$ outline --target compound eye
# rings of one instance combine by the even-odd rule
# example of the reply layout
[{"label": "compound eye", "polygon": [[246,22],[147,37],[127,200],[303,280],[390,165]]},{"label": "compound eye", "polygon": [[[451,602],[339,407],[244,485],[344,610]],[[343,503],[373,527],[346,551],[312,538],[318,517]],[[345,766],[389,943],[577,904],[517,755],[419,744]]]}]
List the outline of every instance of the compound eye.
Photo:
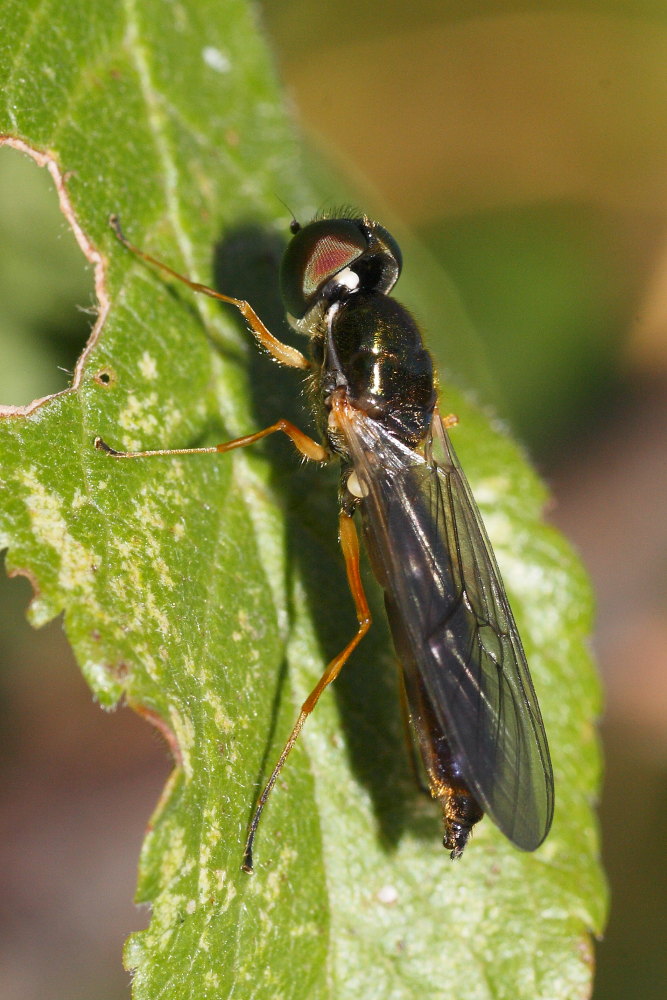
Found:
[{"label": "compound eye", "polygon": [[369,249],[367,236],[356,221],[322,219],[307,225],[294,236],[283,257],[280,276],[282,296],[287,312],[296,319],[301,319],[313,305],[321,288],[339,272],[361,257]]}]

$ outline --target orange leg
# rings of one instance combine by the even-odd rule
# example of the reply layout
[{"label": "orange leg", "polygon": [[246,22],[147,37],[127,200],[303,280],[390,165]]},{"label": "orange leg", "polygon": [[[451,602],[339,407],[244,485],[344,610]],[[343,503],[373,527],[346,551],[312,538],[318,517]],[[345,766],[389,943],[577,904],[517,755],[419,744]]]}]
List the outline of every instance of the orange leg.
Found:
[{"label": "orange leg", "polygon": [[353,519],[342,512],[339,518],[340,541],[345,563],[349,587],[354,600],[359,629],[356,634],[340,653],[329,663],[318,683],[303,704],[298,718],[274,769],[259,798],[250,824],[244,852],[242,869],[250,874],[253,870],[253,843],[263,809],[283,766],[299,735],[308,716],[313,710],[325,688],[334,680],[353,651],[368,631],[372,621],[368,604],[361,579],[359,563],[359,542]]},{"label": "orange leg", "polygon": [[134,254],[185,284],[193,290],[218,300],[235,306],[247,322],[256,340],[265,349],[281,364],[305,370],[311,366],[310,361],[298,350],[280,341],[273,336],[252,308],[248,302],[222,294],[207,286],[191,280],[149,254],[139,249],[127,239],[121,229],[119,217],[113,213],[109,218],[109,222],[115,234],[121,243]]},{"label": "orange leg", "polygon": [[222,453],[252,444],[257,441],[279,431],[284,433],[292,440],[298,451],[308,459],[322,463],[328,459],[328,452],[323,446],[311,438],[289,421],[282,419],[260,431],[215,446],[174,449],[162,449],[133,452],[119,451],[111,447],[99,437],[94,438],[94,446],[114,458],[118,459],[181,455]]}]

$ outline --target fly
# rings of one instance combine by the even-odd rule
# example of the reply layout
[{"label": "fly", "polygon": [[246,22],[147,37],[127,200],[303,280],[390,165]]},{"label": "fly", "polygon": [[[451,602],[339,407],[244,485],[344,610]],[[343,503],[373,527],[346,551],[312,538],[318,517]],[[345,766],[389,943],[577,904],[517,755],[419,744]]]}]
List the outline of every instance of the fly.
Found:
[{"label": "fly", "polygon": [[212,447],[119,453],[96,437],[94,446],[116,458],[223,452],[248,445],[278,431],[285,433],[304,457],[317,462],[340,461],[339,535],[358,623],[357,633],[330,663],[306,701],[258,802],[248,830],[242,868],[253,871],[253,844],[263,808],[310,712],[371,626],[371,616],[361,580],[359,545],[355,519],[358,514],[372,571],[384,591],[386,611],[400,664],[404,696],[432,795],[442,805],[445,845],[454,860],[461,855],[475,825],[485,812],[517,848],[532,851],[542,843],[551,826],[554,804],[553,777],[545,729],[522,645],[484,525],[447,433],[455,418],[441,418],[437,406],[436,376],[418,326],[408,311],[389,295],[401,271],[401,251],[387,230],[368,218],[319,218],[302,227],[294,220],[279,274],[282,296],[290,326],[309,338],[309,357],[273,337],[247,302],[231,298],[184,277],[127,241],[115,216],[109,219],[119,240],[131,251],[194,289],[237,307],[258,342],[278,363],[308,372],[310,399],[320,438],[316,441],[284,418],[258,432]]}]

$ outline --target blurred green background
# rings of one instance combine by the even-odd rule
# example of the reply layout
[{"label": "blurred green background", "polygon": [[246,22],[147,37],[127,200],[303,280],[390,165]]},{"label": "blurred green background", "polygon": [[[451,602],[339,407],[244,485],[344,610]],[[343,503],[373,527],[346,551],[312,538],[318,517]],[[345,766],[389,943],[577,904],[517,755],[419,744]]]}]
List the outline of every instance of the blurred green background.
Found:
[{"label": "blurred green background", "polygon": [[[552,486],[555,501],[548,515],[579,547],[597,588],[600,618],[595,642],[606,688],[605,742],[608,771],[601,811],[604,855],[612,888],[612,920],[598,952],[595,1000],[663,999],[667,980],[667,571],[667,7],[657,2],[467,3],[387,0],[383,3],[287,1],[263,6],[265,27],[317,162],[324,153],[347,178],[352,199],[411,229],[450,276],[485,349],[487,375],[477,381],[461,360],[459,373],[470,392],[506,420]],[[144,919],[129,904],[144,824],[169,768],[164,750],[129,711],[105,717],[92,704],[56,623],[34,634],[21,617],[30,594],[27,582],[2,580],[1,779],[8,792],[0,849],[10,880],[0,899],[0,996],[117,998],[128,995],[127,978],[118,967],[122,939]],[[91,325],[92,279],[59,211],[47,174],[5,148],[0,155],[0,404],[19,404],[64,387]],[[428,330],[429,339],[456,377],[460,345],[447,342],[447,331]]]}]

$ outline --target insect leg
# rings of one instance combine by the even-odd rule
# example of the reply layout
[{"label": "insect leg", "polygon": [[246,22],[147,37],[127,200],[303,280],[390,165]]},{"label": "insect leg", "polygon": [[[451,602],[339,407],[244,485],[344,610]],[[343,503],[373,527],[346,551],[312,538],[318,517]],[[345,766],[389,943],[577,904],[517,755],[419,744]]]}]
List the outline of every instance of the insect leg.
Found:
[{"label": "insect leg", "polygon": [[298,451],[308,459],[319,462],[325,462],[329,456],[325,448],[289,421],[282,419],[274,424],[255,433],[212,446],[175,449],[161,449],[132,452],[120,451],[112,448],[98,436],[94,440],[94,447],[117,459],[196,454],[207,454],[222,453],[252,444],[276,432],[283,432],[291,439]]},{"label": "insect leg", "polygon": [[261,346],[280,364],[301,369],[308,369],[311,365],[310,361],[298,350],[282,342],[273,336],[248,302],[222,294],[209,287],[188,278],[139,248],[126,238],[121,228],[119,218],[115,213],[109,216],[109,223],[119,241],[129,250],[137,256],[185,284],[193,290],[234,306],[238,309],[250,327],[252,334]]},{"label": "insect leg", "polygon": [[338,655],[329,663],[318,683],[303,704],[298,718],[274,769],[259,798],[250,824],[243,857],[242,869],[250,874],[253,870],[253,843],[263,809],[284,764],[298,737],[309,714],[311,713],[325,688],[334,680],[353,651],[370,628],[372,620],[360,573],[359,560],[359,542],[354,522],[351,516],[341,512],[339,520],[340,543],[345,561],[348,584],[354,600],[358,624],[358,631],[352,639]]}]

